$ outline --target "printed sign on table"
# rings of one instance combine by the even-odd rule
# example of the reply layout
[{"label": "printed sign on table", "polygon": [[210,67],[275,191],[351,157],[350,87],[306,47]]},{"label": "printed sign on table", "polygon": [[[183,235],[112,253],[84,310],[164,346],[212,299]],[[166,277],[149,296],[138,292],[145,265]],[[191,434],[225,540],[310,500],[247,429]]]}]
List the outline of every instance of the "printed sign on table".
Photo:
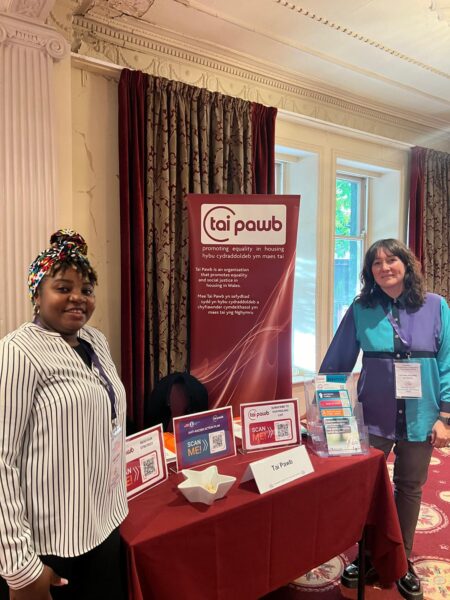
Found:
[{"label": "printed sign on table", "polygon": [[300,444],[298,405],[297,399],[285,399],[276,401],[242,404],[240,408],[242,433],[242,447],[244,451],[260,450],[273,447]]},{"label": "printed sign on table", "polygon": [[126,476],[127,498],[131,499],[168,478],[168,472],[164,454],[163,433],[161,424],[158,425],[127,437],[126,440]]},{"label": "printed sign on table", "polygon": [[232,407],[221,408],[174,418],[173,425],[175,440],[175,447],[177,466],[177,470],[195,467],[235,455],[236,451],[233,429]]},{"label": "printed sign on table", "polygon": [[262,494],[300,478],[313,472],[314,470],[307,452],[305,446],[298,446],[285,451],[262,459],[249,464],[241,479],[241,483],[254,478],[260,494]]}]

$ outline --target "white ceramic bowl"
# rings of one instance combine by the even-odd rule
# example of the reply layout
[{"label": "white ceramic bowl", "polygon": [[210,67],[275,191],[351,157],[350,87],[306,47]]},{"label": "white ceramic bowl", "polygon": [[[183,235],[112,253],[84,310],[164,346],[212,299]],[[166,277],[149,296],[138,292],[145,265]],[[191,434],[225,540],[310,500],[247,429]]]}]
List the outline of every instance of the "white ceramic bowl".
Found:
[{"label": "white ceramic bowl", "polygon": [[180,472],[187,478],[177,487],[189,502],[198,502],[210,505],[216,500],[224,497],[236,480],[233,476],[220,475],[215,464],[201,471],[189,469],[185,469]]}]

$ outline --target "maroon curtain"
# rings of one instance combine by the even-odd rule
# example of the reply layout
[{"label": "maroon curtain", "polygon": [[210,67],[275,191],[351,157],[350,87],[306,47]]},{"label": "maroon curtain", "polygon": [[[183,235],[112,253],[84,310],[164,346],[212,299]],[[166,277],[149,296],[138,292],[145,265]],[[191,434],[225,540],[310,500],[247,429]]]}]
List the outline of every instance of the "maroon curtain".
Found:
[{"label": "maroon curtain", "polygon": [[119,152],[121,243],[121,375],[127,394],[127,416],[135,425],[143,424],[144,401],[146,390],[145,374],[146,340],[145,263],[145,208],[146,186],[146,92],[148,85],[148,77],[141,72],[124,69],[121,74],[119,85]]},{"label": "maroon curtain", "polygon": [[423,226],[424,220],[424,205],[425,183],[424,178],[426,154],[426,148],[414,147],[411,154],[410,169],[410,183],[409,206],[409,234],[408,239],[410,248],[415,254],[424,268]]},{"label": "maroon curtain", "polygon": [[[187,259],[187,231],[184,201],[187,191],[200,192],[204,189],[224,193],[251,193],[252,188],[258,193],[275,193],[274,139],[276,110],[183,84],[155,78],[141,72],[124,69],[119,84],[119,152],[121,219],[121,341],[122,377],[127,393],[128,417],[137,429],[143,429],[145,406],[155,379],[187,364],[188,332],[186,306],[188,302]],[[171,90],[170,103],[164,96]],[[202,102],[198,112],[199,96]]]},{"label": "maroon curtain", "polygon": [[252,132],[253,154],[252,158],[253,168],[253,174],[252,193],[260,193],[271,194],[275,193],[275,124],[277,112],[277,108],[263,106],[263,105],[252,103]]}]

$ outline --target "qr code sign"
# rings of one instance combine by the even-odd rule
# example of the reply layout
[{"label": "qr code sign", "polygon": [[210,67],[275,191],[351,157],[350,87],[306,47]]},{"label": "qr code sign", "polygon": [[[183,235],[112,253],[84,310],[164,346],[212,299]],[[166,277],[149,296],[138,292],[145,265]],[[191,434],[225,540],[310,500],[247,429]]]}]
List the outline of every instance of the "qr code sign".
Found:
[{"label": "qr code sign", "polygon": [[287,440],[292,438],[291,423],[290,421],[279,421],[275,423],[275,438],[278,442],[278,440]]},{"label": "qr code sign", "polygon": [[209,434],[210,453],[213,453],[222,451],[226,449],[225,435],[225,431],[214,432]]},{"label": "qr code sign", "polygon": [[148,456],[141,458],[140,462],[142,478],[142,481],[145,482],[154,477],[157,472],[157,467],[155,454],[151,456]]}]

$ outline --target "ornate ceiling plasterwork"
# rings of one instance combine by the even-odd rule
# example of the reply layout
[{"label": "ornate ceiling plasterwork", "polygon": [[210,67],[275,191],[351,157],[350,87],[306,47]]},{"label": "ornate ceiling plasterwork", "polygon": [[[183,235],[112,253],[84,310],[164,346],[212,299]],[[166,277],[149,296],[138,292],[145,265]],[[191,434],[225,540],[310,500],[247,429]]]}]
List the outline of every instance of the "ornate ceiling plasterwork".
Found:
[{"label": "ornate ceiling plasterwork", "polygon": [[[339,32],[347,36],[355,39],[362,43],[403,61],[409,63],[414,66],[450,80],[450,72],[445,72],[418,60],[394,48],[392,48],[379,41],[366,36],[350,28],[329,19],[310,10],[293,3],[286,0],[272,0],[277,4],[296,13],[301,16],[312,20],[324,26]],[[444,15],[444,8],[442,5],[447,5],[448,14],[447,18],[450,22],[450,1],[435,1],[434,4],[441,5],[440,12]],[[440,10],[436,7],[435,10]]]},{"label": "ornate ceiling plasterwork", "polygon": [[137,18],[141,18],[149,9],[153,4],[155,0],[109,0],[106,2],[103,0],[81,0],[78,8],[75,14],[80,15],[96,14],[104,16],[108,18],[114,19],[123,15],[126,15]]},{"label": "ornate ceiling plasterwork", "polygon": [[431,0],[430,10],[436,12],[439,19],[447,22],[450,27],[450,0]]},{"label": "ornate ceiling plasterwork", "polygon": [[54,4],[55,0],[0,0],[0,12],[4,12],[10,14],[14,14],[33,19],[44,21],[47,17]]},{"label": "ornate ceiling plasterwork", "polygon": [[[75,16],[73,22],[74,36],[79,41],[72,46],[79,48],[82,41],[99,52],[101,47],[108,53],[107,59],[114,62],[119,60],[117,53],[121,48],[135,50],[153,56],[155,52],[170,59],[177,59],[225,74],[256,85],[263,85],[288,95],[294,94],[343,108],[353,113],[365,114],[369,118],[376,118],[394,123],[417,124],[439,128],[440,125],[402,111],[402,116],[384,107],[370,106],[366,99],[351,97],[338,90],[323,90],[315,83],[304,80],[296,74],[286,73],[274,69],[269,65],[257,61],[247,62],[238,57],[233,60],[231,53],[225,57],[211,50],[195,49],[188,40],[184,43],[178,39],[173,40],[155,27],[150,30],[139,30],[135,25],[132,29],[122,22],[118,28],[117,23],[96,15],[95,20],[88,17]],[[143,68],[134,64],[123,64],[129,68]],[[283,108],[278,101],[277,106]]]}]

